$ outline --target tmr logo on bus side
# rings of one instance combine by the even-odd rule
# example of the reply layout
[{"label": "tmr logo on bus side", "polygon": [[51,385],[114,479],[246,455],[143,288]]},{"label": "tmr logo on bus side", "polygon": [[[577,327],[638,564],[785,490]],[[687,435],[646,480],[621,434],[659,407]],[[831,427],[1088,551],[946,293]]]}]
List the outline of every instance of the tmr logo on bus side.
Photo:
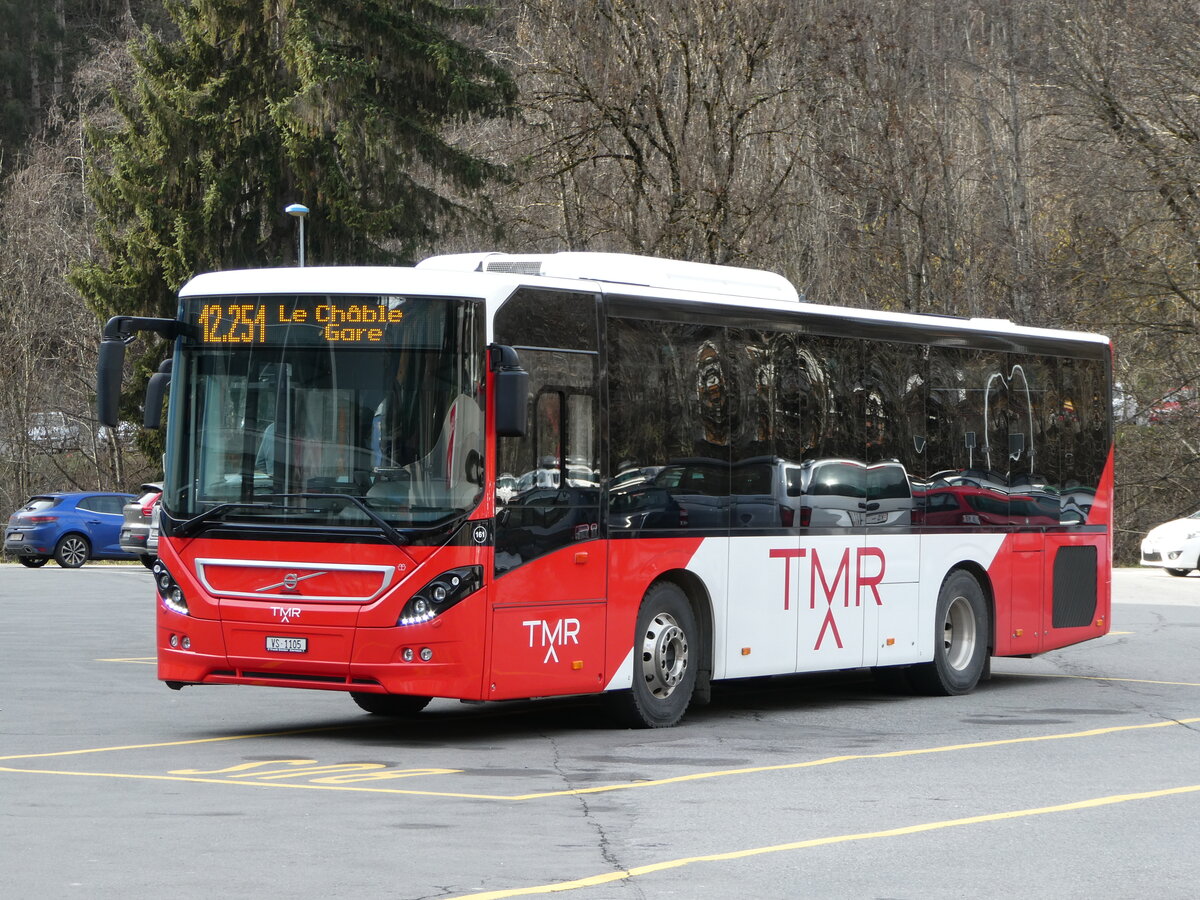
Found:
[{"label": "tmr logo on bus side", "polygon": [[521,624],[528,629],[529,648],[537,647],[547,649],[542,663],[559,662],[556,649],[571,644],[579,645],[580,621],[574,618],[558,619],[552,624],[545,620],[525,620]]},{"label": "tmr logo on bus side", "polygon": [[[820,581],[820,595],[826,604],[826,610],[814,649],[819,650],[829,630],[839,650],[844,648],[833,612],[835,596],[841,591],[843,608],[850,608],[851,548],[846,548],[837,563],[831,583],[826,574],[830,566],[823,563],[815,549],[791,548],[769,550],[769,558],[781,558],[785,560],[783,607],[787,611],[790,607],[790,569],[792,560],[809,559],[809,609],[817,609],[818,585]],[[885,559],[882,549],[874,547],[859,547],[856,552],[854,572],[854,606],[861,606],[863,589],[869,589],[876,604],[884,606],[878,588],[884,577]],[[878,561],[878,571],[870,576],[864,572],[864,560],[873,559]]]}]

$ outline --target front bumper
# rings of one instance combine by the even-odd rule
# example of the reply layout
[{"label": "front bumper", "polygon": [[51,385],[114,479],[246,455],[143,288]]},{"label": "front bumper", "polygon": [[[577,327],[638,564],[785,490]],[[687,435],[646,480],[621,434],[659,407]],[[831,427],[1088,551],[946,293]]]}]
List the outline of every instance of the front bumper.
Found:
[{"label": "front bumper", "polygon": [[1184,541],[1155,541],[1145,540],[1141,545],[1140,565],[1176,569],[1187,569],[1200,568],[1200,540]]}]

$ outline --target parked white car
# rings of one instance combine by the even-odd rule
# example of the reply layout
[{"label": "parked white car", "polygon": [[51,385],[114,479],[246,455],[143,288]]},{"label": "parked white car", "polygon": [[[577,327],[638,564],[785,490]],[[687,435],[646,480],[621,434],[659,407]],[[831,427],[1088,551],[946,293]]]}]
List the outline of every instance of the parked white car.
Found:
[{"label": "parked white car", "polygon": [[1200,510],[1190,516],[1165,523],[1150,530],[1141,544],[1141,564],[1145,566],[1162,567],[1172,576],[1186,576],[1191,569],[1200,569]]}]

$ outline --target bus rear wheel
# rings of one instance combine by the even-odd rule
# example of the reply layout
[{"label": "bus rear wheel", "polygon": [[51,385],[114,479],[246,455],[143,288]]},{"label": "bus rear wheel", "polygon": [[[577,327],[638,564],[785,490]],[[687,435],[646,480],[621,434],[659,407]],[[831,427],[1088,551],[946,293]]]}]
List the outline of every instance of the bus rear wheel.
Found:
[{"label": "bus rear wheel", "polygon": [[648,590],[639,609],[634,642],[633,681],[631,690],[614,695],[618,716],[631,727],[641,728],[671,727],[681,720],[691,701],[697,679],[698,648],[691,646],[698,634],[696,620],[690,603],[681,588],[671,582],[659,582]]},{"label": "bus rear wheel", "polygon": [[351,692],[351,697],[359,707],[369,713],[376,715],[395,717],[409,716],[420,712],[430,703],[432,698],[421,696]]},{"label": "bus rear wheel", "polygon": [[912,666],[907,672],[915,690],[925,694],[945,696],[965,694],[973,690],[986,670],[989,641],[989,617],[986,599],[979,583],[970,573],[960,570],[950,574],[943,583],[939,594],[935,619],[934,658],[932,662]]}]

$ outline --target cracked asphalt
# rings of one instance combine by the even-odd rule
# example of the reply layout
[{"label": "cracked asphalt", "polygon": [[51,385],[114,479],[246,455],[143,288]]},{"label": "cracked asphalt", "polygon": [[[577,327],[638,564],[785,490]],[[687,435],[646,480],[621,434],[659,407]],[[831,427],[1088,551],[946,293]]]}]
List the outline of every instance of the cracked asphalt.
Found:
[{"label": "cracked asphalt", "polygon": [[733,682],[715,686],[712,703],[670,730],[614,730],[596,698],[476,705],[436,700],[418,719],[394,724],[364,714],[340,693],[213,687],[172,692],[154,679],[151,583],[141,566],[25,569],[0,565],[0,868],[5,897],[143,897],[433,898],[559,895],[578,898],[951,898],[1010,895],[1052,898],[1195,897],[1196,826],[1200,819],[1200,574],[1178,579],[1153,570],[1117,570],[1112,634],[1034,659],[994,660],[992,678],[966,697],[926,698],[885,693],[863,672]]}]

